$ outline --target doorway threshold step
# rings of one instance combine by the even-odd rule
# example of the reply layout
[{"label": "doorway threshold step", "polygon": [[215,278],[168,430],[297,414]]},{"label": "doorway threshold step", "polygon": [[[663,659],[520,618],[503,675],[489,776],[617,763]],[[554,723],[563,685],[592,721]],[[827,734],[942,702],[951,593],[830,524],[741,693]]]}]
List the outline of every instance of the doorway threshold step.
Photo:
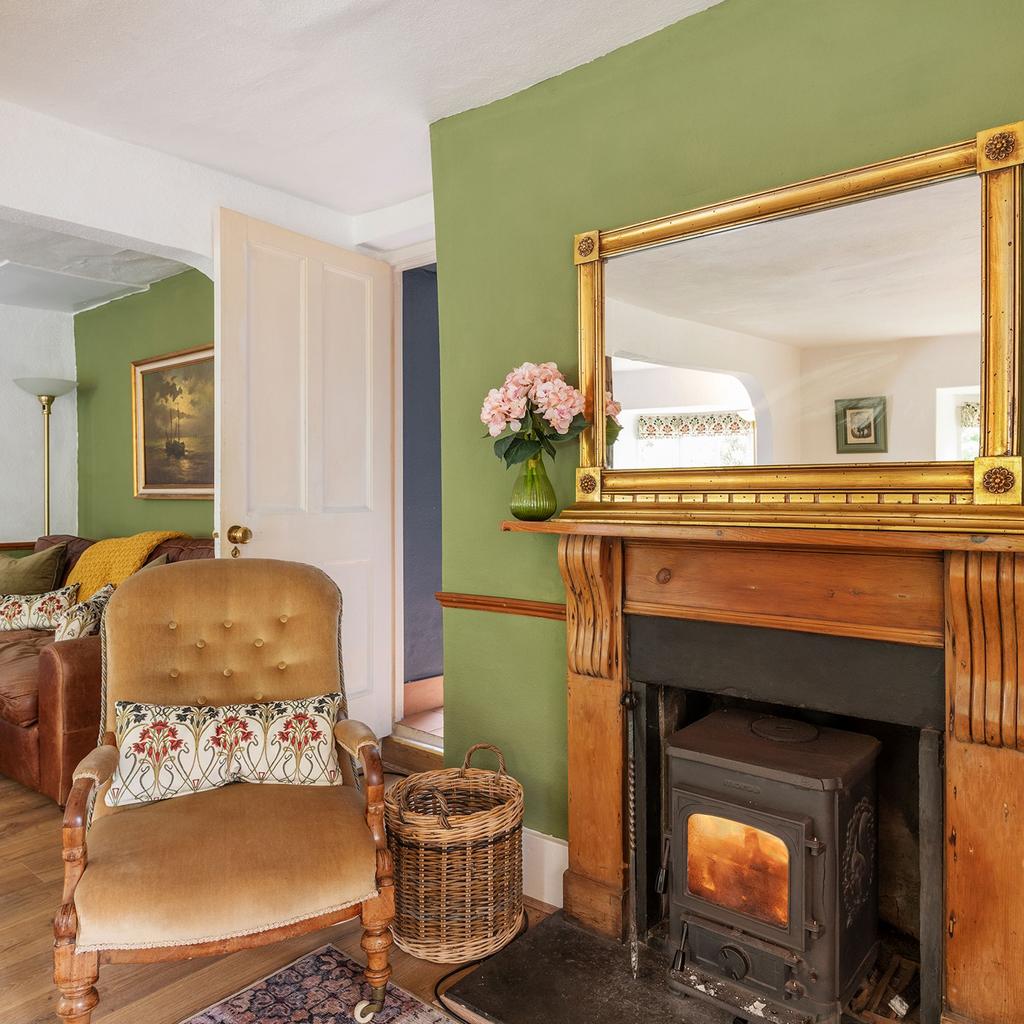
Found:
[{"label": "doorway threshold step", "polygon": [[439,746],[429,746],[406,737],[393,735],[383,738],[382,745],[382,758],[387,769],[405,774],[439,770],[443,768],[443,754]]}]

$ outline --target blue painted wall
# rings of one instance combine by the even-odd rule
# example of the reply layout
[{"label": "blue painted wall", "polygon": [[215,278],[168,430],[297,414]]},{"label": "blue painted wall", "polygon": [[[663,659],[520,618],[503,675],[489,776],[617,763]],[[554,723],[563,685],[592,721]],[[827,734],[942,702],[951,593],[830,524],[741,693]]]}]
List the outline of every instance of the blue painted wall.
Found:
[{"label": "blue painted wall", "polygon": [[405,649],[405,680],[410,681],[443,674],[442,615],[434,594],[441,589],[441,481],[439,349],[436,266],[407,270],[403,275],[403,513]]}]

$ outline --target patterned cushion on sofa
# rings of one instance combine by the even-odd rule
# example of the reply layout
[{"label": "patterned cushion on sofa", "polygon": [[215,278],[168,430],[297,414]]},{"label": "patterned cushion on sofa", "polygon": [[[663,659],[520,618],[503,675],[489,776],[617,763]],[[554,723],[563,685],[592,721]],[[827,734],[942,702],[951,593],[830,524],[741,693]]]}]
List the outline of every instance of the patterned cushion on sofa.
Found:
[{"label": "patterned cushion on sofa", "polygon": [[100,629],[104,610],[115,589],[114,584],[107,584],[85,601],[75,605],[61,615],[56,628],[55,641],[64,641],[97,634]]},{"label": "patterned cushion on sofa", "polygon": [[343,784],[332,731],[343,700],[339,692],[305,699],[215,707],[153,705],[129,701],[115,701],[116,741],[119,751],[119,763],[105,798],[107,806],[115,807],[148,802],[213,789],[234,781],[312,785],[338,785]]},{"label": "patterned cushion on sofa", "polygon": [[61,616],[77,602],[78,584],[69,586],[43,594],[11,595],[0,597],[0,631],[7,631],[28,629],[47,630],[55,630]]}]

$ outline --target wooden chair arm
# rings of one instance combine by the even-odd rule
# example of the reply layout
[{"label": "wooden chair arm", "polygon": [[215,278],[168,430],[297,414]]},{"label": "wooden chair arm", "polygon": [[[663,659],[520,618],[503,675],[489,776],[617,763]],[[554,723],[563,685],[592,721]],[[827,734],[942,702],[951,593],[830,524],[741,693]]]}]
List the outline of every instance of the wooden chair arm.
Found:
[{"label": "wooden chair arm", "polygon": [[62,832],[62,856],[64,863],[64,883],[62,903],[69,904],[73,902],[74,892],[87,864],[86,825],[91,794],[97,784],[94,778],[83,776],[74,782],[65,807]]},{"label": "wooden chair arm", "polygon": [[384,825],[384,801],[385,787],[383,766],[379,747],[366,745],[361,748],[360,754],[364,776],[363,783],[366,800],[367,825],[371,828],[377,849],[388,849]]},{"label": "wooden chair arm", "polygon": [[372,730],[364,724],[354,720],[348,719],[337,723],[334,731],[337,742],[349,755],[360,760],[363,768],[363,788],[366,799],[366,821],[374,840],[377,853],[376,864],[376,874],[378,885],[382,887],[392,885],[393,868],[385,830],[384,792],[385,788],[383,765],[378,741]]},{"label": "wooden chair arm", "polygon": [[73,902],[74,891],[87,865],[86,828],[91,797],[94,789],[112,777],[117,765],[118,752],[108,735],[103,744],[90,751],[74,770],[72,787],[65,806],[62,831],[62,857],[65,865],[63,903],[67,904]]}]

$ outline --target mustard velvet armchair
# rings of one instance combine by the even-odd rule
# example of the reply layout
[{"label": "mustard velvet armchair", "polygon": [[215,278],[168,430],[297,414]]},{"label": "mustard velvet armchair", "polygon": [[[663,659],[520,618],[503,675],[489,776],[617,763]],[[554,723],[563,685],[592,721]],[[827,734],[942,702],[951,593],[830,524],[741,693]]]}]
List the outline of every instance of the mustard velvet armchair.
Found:
[{"label": "mustard velvet armchair", "polygon": [[[311,786],[239,783],[162,801],[111,808],[103,799],[117,764],[114,701],[214,705],[304,698],[344,690],[340,635],[342,603],[336,584],[316,568],[295,563],[253,559],[180,562],[131,577],[115,592],[105,614],[101,742],[77,767],[63,822],[64,890],[54,925],[54,981],[59,990],[58,1017],[74,1024],[90,1024],[100,963],[152,962],[218,955],[295,936],[361,916],[370,996],[356,1007],[356,1020],[369,1021],[383,1006],[388,979],[394,900],[392,865],[384,830],[384,778],[377,740],[368,726],[345,719],[334,730],[345,785]],[[356,761],[363,767],[362,789],[357,788]]]}]

